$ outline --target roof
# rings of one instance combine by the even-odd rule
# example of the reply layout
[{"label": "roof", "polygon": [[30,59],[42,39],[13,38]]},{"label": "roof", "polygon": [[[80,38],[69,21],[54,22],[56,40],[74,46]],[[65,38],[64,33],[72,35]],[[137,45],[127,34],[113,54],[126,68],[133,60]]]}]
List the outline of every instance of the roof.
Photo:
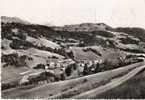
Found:
[{"label": "roof", "polygon": [[20,73],[20,75],[27,75],[36,74],[46,71],[43,69],[33,69]]}]

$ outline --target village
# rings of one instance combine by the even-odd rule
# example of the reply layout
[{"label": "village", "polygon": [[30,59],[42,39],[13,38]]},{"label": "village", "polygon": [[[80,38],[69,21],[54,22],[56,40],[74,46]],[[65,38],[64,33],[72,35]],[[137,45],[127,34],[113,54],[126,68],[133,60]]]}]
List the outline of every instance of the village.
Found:
[{"label": "village", "polygon": [[103,61],[99,59],[100,60],[89,61],[85,60],[77,62],[76,62],[71,59],[66,59],[61,61],[55,62],[50,62],[47,64],[46,65],[40,64],[36,67],[34,67],[34,69],[24,72],[20,73],[20,74],[22,77],[20,81],[19,80],[19,85],[24,86],[22,85],[37,84],[42,84],[58,81],[67,80],[65,79],[70,79],[86,75],[96,73],[99,68],[99,65],[104,62]]}]

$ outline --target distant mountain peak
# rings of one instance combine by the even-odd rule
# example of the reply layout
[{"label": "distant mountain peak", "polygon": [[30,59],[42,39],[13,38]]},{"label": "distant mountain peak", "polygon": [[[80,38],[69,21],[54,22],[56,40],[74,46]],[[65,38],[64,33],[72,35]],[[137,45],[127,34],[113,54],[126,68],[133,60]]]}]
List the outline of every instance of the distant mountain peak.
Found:
[{"label": "distant mountain peak", "polygon": [[4,23],[17,23],[26,24],[30,24],[30,23],[21,19],[17,17],[13,17],[1,16],[1,22]]}]

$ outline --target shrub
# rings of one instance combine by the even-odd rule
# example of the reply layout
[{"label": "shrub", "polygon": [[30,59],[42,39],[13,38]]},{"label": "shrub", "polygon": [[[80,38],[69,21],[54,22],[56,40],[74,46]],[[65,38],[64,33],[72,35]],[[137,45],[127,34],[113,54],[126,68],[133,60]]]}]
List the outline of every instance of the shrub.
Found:
[{"label": "shrub", "polygon": [[95,31],[91,33],[98,35],[109,38],[111,38],[115,36],[111,33],[106,31]]},{"label": "shrub", "polygon": [[6,62],[6,65],[13,65],[17,67],[23,66],[26,65],[25,61],[27,57],[26,55],[21,56],[19,57],[17,53],[12,53],[14,54],[4,55],[2,57],[2,62]]},{"label": "shrub", "polygon": [[124,38],[120,38],[121,42],[124,44],[137,44],[138,46],[139,41],[132,39],[128,37]]},{"label": "shrub", "polygon": [[2,83],[1,89],[3,90],[15,87],[19,86],[18,85],[18,81],[14,81],[10,83]]},{"label": "shrub", "polygon": [[71,75],[72,71],[72,67],[70,66],[68,66],[65,70],[66,75],[69,76]]},{"label": "shrub", "polygon": [[33,45],[33,44],[29,42],[23,40],[19,40],[15,39],[15,41],[14,39],[12,43],[10,43],[10,47],[13,49],[27,49],[34,46]]},{"label": "shrub", "polygon": [[45,65],[43,64],[37,64],[37,66],[33,68],[36,69],[45,69]]},{"label": "shrub", "polygon": [[145,30],[141,28],[131,28],[127,27],[129,28],[116,28],[116,30],[114,31],[120,32],[124,32],[130,35],[134,36],[138,38],[142,41],[145,42]]}]

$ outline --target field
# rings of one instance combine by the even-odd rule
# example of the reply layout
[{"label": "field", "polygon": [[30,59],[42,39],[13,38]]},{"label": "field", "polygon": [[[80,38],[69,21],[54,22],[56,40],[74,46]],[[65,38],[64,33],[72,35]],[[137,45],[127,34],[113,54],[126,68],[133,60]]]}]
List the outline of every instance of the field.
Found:
[{"label": "field", "polygon": [[[97,96],[101,94],[103,94],[108,91],[110,91],[110,90],[115,88],[120,89],[118,88],[119,86],[120,85],[124,83],[135,76],[136,75],[141,72],[144,71],[145,67],[145,65],[138,67],[128,73],[121,77],[114,80],[114,79],[110,82],[104,85],[99,87],[83,93],[75,96],[75,97],[72,98],[82,98],[80,99],[85,98],[85,99],[88,98],[86,99],[90,98],[92,99],[95,98],[99,98]],[[131,91],[129,92],[133,94],[133,91]],[[139,91],[140,89],[141,88],[136,87],[137,88],[138,88]],[[127,94],[121,93],[125,95]],[[120,96],[115,97],[118,98]],[[118,93],[116,92],[115,92],[116,94]],[[106,97],[101,97],[104,98]],[[113,95],[115,96],[115,94]],[[120,95],[119,93],[118,95]],[[106,96],[105,94],[104,96]],[[109,96],[108,98],[110,98]]]},{"label": "field", "polygon": [[3,91],[2,96],[4,98],[49,98],[47,97],[55,95],[57,94],[68,90],[76,87],[80,87],[82,84],[83,83],[85,82],[85,84],[90,84],[94,82],[98,83],[100,82],[104,82],[102,81],[107,80],[119,75],[125,72],[127,72],[132,69],[143,64],[139,63],[135,63],[137,64],[134,64],[127,66],[116,69],[103,72],[102,72],[95,74],[82,77],[70,80],[63,81],[57,82],[52,83],[43,85],[35,88],[26,90],[22,89],[15,89],[8,91]]},{"label": "field", "polygon": [[[114,28],[109,26],[104,23],[86,23],[70,25],[58,26],[50,26],[39,24],[28,23],[18,18],[12,17],[8,17],[4,16],[0,18],[2,19],[1,24],[2,28],[1,35],[2,40],[1,47],[2,51],[1,56],[1,72],[2,79],[1,77],[2,98],[10,99],[14,98],[19,99],[42,99],[61,98],[103,98],[117,98],[117,96],[121,98],[137,97],[142,98],[143,93],[145,92],[143,82],[144,84],[144,76],[139,75],[135,76],[141,69],[144,64],[145,44],[145,30],[141,28],[130,28],[126,27],[122,28]],[[130,95],[130,91],[134,91],[135,94],[131,93]],[[135,85],[138,85],[138,88],[136,89]],[[143,77],[143,79],[139,79],[139,77]],[[114,95],[114,94],[118,92],[118,95]]]},{"label": "field", "polygon": [[13,66],[9,66],[5,68],[2,67],[1,69],[2,71],[1,77],[2,75],[1,82],[3,83],[7,83],[11,81],[18,80],[23,76],[19,76],[21,75],[19,73],[30,70],[26,67],[23,67],[17,68]]},{"label": "field", "polygon": [[103,98],[107,98],[105,99],[109,98],[116,99],[114,98],[127,99],[140,99],[145,98],[145,71],[143,71],[143,72],[137,75],[129,80],[118,87],[106,92],[101,94],[97,96],[95,97],[97,98],[101,98],[99,99]]}]

